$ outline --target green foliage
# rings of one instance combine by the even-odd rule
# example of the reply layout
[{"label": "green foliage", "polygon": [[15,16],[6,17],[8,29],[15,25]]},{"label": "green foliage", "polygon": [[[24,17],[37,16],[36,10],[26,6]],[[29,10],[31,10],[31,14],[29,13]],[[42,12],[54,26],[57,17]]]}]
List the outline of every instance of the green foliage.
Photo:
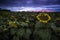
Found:
[{"label": "green foliage", "polygon": [[[57,29],[58,29],[58,27],[56,27],[55,22],[56,20],[55,20],[57,17],[55,13],[52,14],[52,13],[46,13],[50,15],[52,19],[48,23],[45,24],[45,23],[39,22],[36,17],[40,13],[34,13],[34,12],[10,12],[10,11],[0,11],[0,32],[1,34],[0,34],[0,40],[2,40],[2,39],[5,40],[6,38],[5,37],[3,37],[3,34],[4,36],[9,37],[7,38],[8,40],[52,40],[53,38],[51,38],[52,37],[52,34],[55,39],[57,34]],[[12,23],[10,23],[11,25],[9,25],[9,22],[12,21]],[[14,27],[10,26],[14,24]],[[16,24],[16,28],[14,28]],[[60,17],[58,16],[59,19],[60,19]],[[3,30],[5,30],[4,32]],[[60,36],[59,34],[58,36]],[[57,37],[58,39],[59,37]],[[59,13],[56,13],[59,14]],[[13,16],[11,17],[11,16]],[[15,23],[17,23],[15,24]],[[7,30],[6,29],[7,28]],[[60,32],[59,33],[60,34]],[[10,35],[8,36],[8,35]],[[4,29],[5,28],[5,29]],[[54,34],[55,33],[55,34]],[[53,34],[54,34],[54,35]],[[55,36],[55,37],[54,36]],[[10,38],[10,39],[9,38]]]}]

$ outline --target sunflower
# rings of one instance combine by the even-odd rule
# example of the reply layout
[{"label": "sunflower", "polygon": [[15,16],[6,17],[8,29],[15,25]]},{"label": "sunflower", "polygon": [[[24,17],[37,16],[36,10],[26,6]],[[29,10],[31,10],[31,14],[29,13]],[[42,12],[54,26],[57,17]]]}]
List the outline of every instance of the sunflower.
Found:
[{"label": "sunflower", "polygon": [[46,23],[51,20],[51,18],[48,14],[44,13],[45,14],[39,14],[35,17],[41,22]]},{"label": "sunflower", "polygon": [[14,28],[17,28],[17,23],[13,21],[9,21],[8,24]]},{"label": "sunflower", "polygon": [[3,31],[7,31],[8,29],[9,28],[4,28]]},{"label": "sunflower", "polygon": [[25,22],[29,23],[29,18],[28,20],[27,18]]},{"label": "sunflower", "polygon": [[11,14],[10,19],[15,19],[17,17],[13,15],[12,16]]}]

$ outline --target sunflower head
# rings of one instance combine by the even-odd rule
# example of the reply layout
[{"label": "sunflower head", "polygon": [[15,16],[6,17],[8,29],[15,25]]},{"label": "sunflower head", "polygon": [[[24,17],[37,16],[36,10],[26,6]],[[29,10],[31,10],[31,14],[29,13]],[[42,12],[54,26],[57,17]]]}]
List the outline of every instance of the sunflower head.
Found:
[{"label": "sunflower head", "polygon": [[51,18],[48,14],[44,13],[45,14],[39,14],[35,17],[41,22],[46,23],[51,20]]},{"label": "sunflower head", "polygon": [[10,26],[14,28],[17,28],[17,26],[16,22],[12,21],[10,21],[8,22],[9,26]]}]

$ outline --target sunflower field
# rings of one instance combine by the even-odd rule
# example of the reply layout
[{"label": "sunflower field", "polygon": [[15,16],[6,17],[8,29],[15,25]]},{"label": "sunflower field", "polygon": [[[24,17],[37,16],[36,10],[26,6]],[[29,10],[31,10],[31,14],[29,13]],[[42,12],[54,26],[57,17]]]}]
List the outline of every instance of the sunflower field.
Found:
[{"label": "sunflower field", "polygon": [[59,40],[60,36],[60,13],[56,12],[47,12],[49,13],[45,12],[16,12],[6,11],[0,10],[0,40]]}]

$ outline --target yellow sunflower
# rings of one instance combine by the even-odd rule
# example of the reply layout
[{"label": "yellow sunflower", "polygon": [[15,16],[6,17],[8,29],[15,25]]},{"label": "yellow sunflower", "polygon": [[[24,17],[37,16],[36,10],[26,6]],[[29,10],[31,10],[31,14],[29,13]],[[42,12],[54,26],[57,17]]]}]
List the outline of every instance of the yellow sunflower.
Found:
[{"label": "yellow sunflower", "polygon": [[8,24],[14,28],[17,28],[17,26],[16,22],[12,21],[9,21]]},{"label": "yellow sunflower", "polygon": [[42,13],[44,14],[39,14],[35,17],[41,22],[46,23],[51,20],[51,17],[46,13]]}]

